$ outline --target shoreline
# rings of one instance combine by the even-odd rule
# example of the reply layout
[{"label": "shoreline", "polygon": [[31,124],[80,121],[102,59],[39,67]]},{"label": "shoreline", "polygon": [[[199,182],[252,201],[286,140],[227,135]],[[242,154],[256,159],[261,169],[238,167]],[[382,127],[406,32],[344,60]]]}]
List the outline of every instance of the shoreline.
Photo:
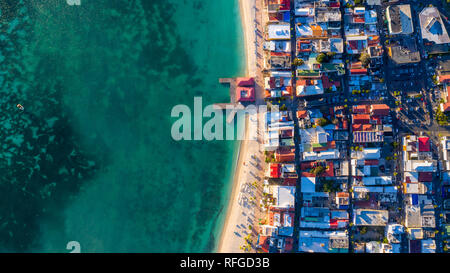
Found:
[{"label": "shoreline", "polygon": [[[244,162],[250,160],[250,155],[253,154],[257,157],[259,150],[259,144],[257,140],[255,143],[250,143],[249,136],[249,126],[250,118],[247,114],[244,120],[245,124],[244,129],[244,139],[240,141],[237,159],[237,164],[234,170],[232,185],[225,218],[222,229],[217,249],[218,253],[242,252],[240,247],[244,242],[243,236],[248,234],[248,230],[245,230],[248,225],[256,226],[253,224],[248,224],[247,219],[256,214],[257,206],[249,207],[239,204],[239,196],[244,195],[241,190],[246,182],[248,185],[249,179],[255,179],[248,176],[252,173],[251,167],[251,163],[244,165]],[[253,77],[257,80],[257,58],[256,53],[257,49],[255,42],[257,38],[255,33],[256,29],[252,21],[256,20],[256,12],[253,12],[259,0],[238,0],[239,4],[242,27],[244,39],[246,64],[246,76]],[[252,170],[258,174],[258,170]],[[259,94],[256,94],[258,100]]]},{"label": "shoreline", "polygon": [[221,233],[217,249],[217,252],[222,253],[227,252],[224,245],[224,241],[227,233],[228,235],[231,231],[231,228],[230,223],[231,225],[230,217],[231,219],[233,209],[238,202],[238,185],[240,189],[241,183],[239,183],[239,178],[244,160],[243,155],[247,145],[248,123],[248,116],[246,116],[244,121],[245,123],[244,134],[245,136],[243,140],[241,140],[239,144],[236,165],[234,169],[233,179],[232,183],[233,183],[231,191],[226,210],[226,214]]},{"label": "shoreline", "polygon": [[244,33],[244,47],[246,62],[246,75],[252,77],[256,77],[256,54],[252,53],[252,51],[257,51],[253,43],[255,39],[255,29],[252,25],[252,21],[251,10],[255,8],[256,2],[261,0],[239,0],[240,13],[241,17],[242,29]]}]

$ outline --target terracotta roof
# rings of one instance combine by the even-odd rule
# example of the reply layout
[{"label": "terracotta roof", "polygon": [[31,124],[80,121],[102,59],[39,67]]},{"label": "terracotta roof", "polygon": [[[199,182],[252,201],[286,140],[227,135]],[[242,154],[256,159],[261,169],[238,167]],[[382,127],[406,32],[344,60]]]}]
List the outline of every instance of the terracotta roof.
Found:
[{"label": "terracotta roof", "polygon": [[367,74],[367,69],[363,68],[359,68],[361,69],[351,69],[350,72],[351,74],[356,75],[362,75]]},{"label": "terracotta roof", "polygon": [[236,80],[237,86],[242,87],[251,87],[255,85],[255,83],[254,78],[250,77],[237,77]]},{"label": "terracotta roof", "polygon": [[299,110],[301,111],[297,111],[297,117],[298,119],[302,118],[306,118],[308,114],[309,113],[305,110]]},{"label": "terracotta roof", "polygon": [[371,105],[371,110],[373,115],[380,115],[384,116],[389,114],[390,109],[388,105],[384,104],[375,104]]},{"label": "terracotta roof", "polygon": [[354,113],[359,114],[367,114],[369,112],[368,105],[356,105],[355,107],[354,105],[352,109]]},{"label": "terracotta roof", "polygon": [[254,101],[255,99],[255,88],[253,87],[237,87],[236,90],[236,100],[239,101]]},{"label": "terracotta roof", "polygon": [[446,75],[440,75],[439,78],[439,82],[442,83],[450,81],[450,74]]},{"label": "terracotta roof", "polygon": [[448,103],[443,104],[443,111],[446,112],[450,111],[450,102],[446,102]]},{"label": "terracotta roof", "polygon": [[370,116],[367,114],[353,114],[353,123],[356,124],[368,124],[370,120]]}]

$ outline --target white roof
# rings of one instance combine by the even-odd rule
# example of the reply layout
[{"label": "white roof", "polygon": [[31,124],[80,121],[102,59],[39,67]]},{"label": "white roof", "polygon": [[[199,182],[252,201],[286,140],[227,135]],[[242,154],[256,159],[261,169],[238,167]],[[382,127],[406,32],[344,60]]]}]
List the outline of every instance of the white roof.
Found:
[{"label": "white roof", "polygon": [[382,150],[379,148],[364,148],[362,152],[364,160],[365,159],[371,160],[374,159],[379,159],[381,156],[380,151]]},{"label": "white roof", "polygon": [[434,171],[434,167],[433,162],[429,161],[413,161],[411,164],[411,170],[419,172],[432,172]]},{"label": "white roof", "polygon": [[382,193],[383,191],[383,187],[375,186],[368,187],[362,186],[354,186],[353,189],[354,192],[363,192]]},{"label": "white roof", "polygon": [[315,128],[300,129],[299,131],[301,138],[301,143],[302,143],[323,143],[328,142],[319,136],[324,133],[326,138],[326,132],[323,127],[319,126],[318,126]]},{"label": "white roof", "polygon": [[378,176],[374,177],[364,177],[363,176],[362,181],[365,186],[378,185],[388,185],[392,184],[392,177],[390,176]]},{"label": "white roof", "polygon": [[366,253],[382,253],[381,248],[381,243],[376,241],[372,241],[367,243],[366,244]]},{"label": "white roof", "polygon": [[330,248],[329,244],[330,242],[330,238],[334,238],[336,239],[340,238],[344,239],[348,238],[347,231],[321,231],[313,230],[309,231],[303,230],[299,230],[299,251],[304,252],[314,252],[325,253],[329,252]]},{"label": "white roof", "polygon": [[340,155],[339,151],[336,149],[330,149],[325,151],[319,152],[303,152],[302,155],[304,161],[324,160],[329,159],[338,159]]},{"label": "white roof", "polygon": [[286,208],[290,208],[294,207],[295,201],[295,187],[293,186],[272,186],[276,188],[273,191],[274,197],[276,200],[276,204],[274,205],[275,207]]},{"label": "white roof", "polygon": [[297,90],[297,96],[304,96],[319,95],[324,93],[324,91],[321,80],[316,81],[318,82],[317,85],[311,85],[305,86],[301,85],[297,86],[296,92]]},{"label": "white roof", "polygon": [[295,9],[295,15],[298,16],[312,16],[316,13],[315,12],[314,8],[299,8]]},{"label": "white roof", "polygon": [[417,172],[404,172],[404,179],[405,181],[407,176],[408,178],[409,176],[410,182],[417,183],[418,181],[418,177],[419,173]]},{"label": "white roof", "polygon": [[285,39],[290,39],[290,25],[286,24],[269,24],[268,27],[268,38],[269,40],[273,40],[280,39],[280,40]]},{"label": "white roof", "polygon": [[354,224],[356,225],[367,226],[384,226],[387,224],[388,218],[388,212],[387,210],[383,210],[361,209],[355,209],[354,212]]},{"label": "white roof", "polygon": [[360,35],[356,36],[350,36],[346,37],[347,41],[363,40],[367,40],[367,36],[365,35]]},{"label": "white roof", "polygon": [[298,24],[296,28],[299,35],[300,36],[312,36],[313,34],[313,32],[310,26],[308,25],[303,24],[299,26],[298,27]]}]

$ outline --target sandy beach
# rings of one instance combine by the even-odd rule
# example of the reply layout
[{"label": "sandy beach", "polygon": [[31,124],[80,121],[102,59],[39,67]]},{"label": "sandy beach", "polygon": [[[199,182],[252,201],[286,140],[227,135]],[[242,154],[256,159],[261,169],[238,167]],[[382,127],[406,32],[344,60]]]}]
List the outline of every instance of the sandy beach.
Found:
[{"label": "sandy beach", "polygon": [[[261,135],[258,131],[258,140],[249,140],[250,130],[258,130],[255,121],[260,119],[255,115],[259,115],[261,119],[263,114],[255,114],[246,116],[245,137],[240,144],[238,160],[234,175],[232,191],[228,206],[227,213],[224,225],[218,247],[218,252],[225,253],[233,253],[244,252],[241,248],[245,243],[245,237],[250,233],[254,244],[256,241],[256,231],[258,224],[260,215],[259,202],[261,195],[261,190],[264,177],[264,157],[263,140]],[[245,40],[245,46],[247,62],[247,75],[256,78],[256,104],[263,103],[262,75],[258,67],[262,61],[258,57],[258,52],[262,51],[262,35],[257,36],[257,32],[261,33],[262,29],[261,15],[262,7],[262,0],[240,0],[240,6],[242,22]]]},{"label": "sandy beach", "polygon": [[256,2],[263,1],[261,0],[239,0],[241,18],[242,22],[242,26],[244,33],[244,38],[246,54],[247,63],[246,67],[247,75],[252,77],[256,77],[256,49],[255,42],[256,38],[254,21],[256,16],[255,11]]}]

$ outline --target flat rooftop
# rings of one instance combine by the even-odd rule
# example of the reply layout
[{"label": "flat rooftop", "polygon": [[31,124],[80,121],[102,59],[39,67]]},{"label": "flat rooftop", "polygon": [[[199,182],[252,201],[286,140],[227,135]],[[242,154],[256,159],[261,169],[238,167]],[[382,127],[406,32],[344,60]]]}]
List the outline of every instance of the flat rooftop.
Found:
[{"label": "flat rooftop", "polygon": [[420,24],[421,28],[422,38],[434,43],[439,44],[443,44],[450,43],[450,39],[444,24],[440,15],[439,10],[435,7],[426,7],[420,12],[419,17]]},{"label": "flat rooftop", "polygon": [[388,214],[389,214],[387,210],[382,210],[362,209],[356,209],[354,212],[354,223],[355,225],[364,226],[383,226],[387,225],[388,221]]},{"label": "flat rooftop", "polygon": [[392,34],[402,34],[406,35],[411,34],[414,32],[412,19],[411,14],[411,9],[409,3],[404,5],[393,5],[388,7],[386,13],[387,14],[389,33]]}]

